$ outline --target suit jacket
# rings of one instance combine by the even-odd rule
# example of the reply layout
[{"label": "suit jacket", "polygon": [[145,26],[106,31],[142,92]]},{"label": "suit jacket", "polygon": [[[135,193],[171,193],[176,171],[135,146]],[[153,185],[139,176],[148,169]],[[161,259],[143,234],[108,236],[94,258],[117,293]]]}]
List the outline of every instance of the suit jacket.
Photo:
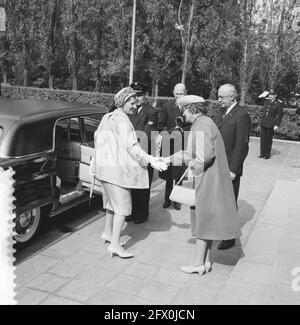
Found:
[{"label": "suit jacket", "polygon": [[249,115],[246,110],[241,107],[237,104],[223,119],[224,111],[220,110],[216,117],[216,123],[222,136],[224,143],[230,171],[238,176],[241,176],[243,172],[243,163],[248,153],[249,149],[249,142],[251,126],[251,120]]},{"label": "suit jacket", "polygon": [[276,124],[276,126],[280,126],[281,120],[282,120],[283,112],[282,102],[280,100],[276,99],[272,102],[269,100],[265,100],[263,111],[261,118],[261,125],[266,128],[273,128]]},{"label": "suit jacket", "polygon": [[[162,142],[162,146],[166,147],[165,146],[170,143],[170,151],[168,155],[172,155],[176,151],[181,150],[185,148],[185,141],[188,138],[183,136],[182,131],[190,131],[191,125],[182,126],[181,131],[180,129],[176,130],[176,119],[178,116],[182,116],[182,114],[175,102],[175,99],[164,104],[160,109],[157,127],[158,131],[166,131],[173,134],[171,140],[168,138],[163,136]],[[178,180],[182,175],[186,169],[186,165],[174,166],[171,164],[167,170],[159,173],[159,177],[166,180],[171,179]],[[177,145],[181,142],[182,144],[181,148]]]},{"label": "suit jacket", "polygon": [[[158,114],[158,110],[151,105],[147,101],[143,106],[140,111],[134,114],[129,116],[130,119],[140,141],[142,149],[151,154],[151,144],[154,143],[155,134],[151,132],[157,131]],[[143,134],[136,131],[142,131],[147,135],[147,139],[141,139],[139,136]],[[155,149],[152,149],[154,155]]]},{"label": "suit jacket", "polygon": [[174,99],[173,101],[169,101],[162,106],[159,113],[158,120],[157,128],[160,132],[164,130],[167,130],[168,132],[172,132],[176,125],[176,118],[181,115],[182,115],[180,110],[176,104]]}]

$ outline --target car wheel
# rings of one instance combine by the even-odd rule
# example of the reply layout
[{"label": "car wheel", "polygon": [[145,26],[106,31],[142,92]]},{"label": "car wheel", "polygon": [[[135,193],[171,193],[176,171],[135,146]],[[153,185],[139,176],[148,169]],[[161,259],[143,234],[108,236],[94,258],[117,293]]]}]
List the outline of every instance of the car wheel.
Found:
[{"label": "car wheel", "polygon": [[15,234],[14,238],[17,243],[23,244],[27,243],[33,239],[38,233],[41,227],[41,208],[37,208],[30,210],[23,213],[18,216],[15,220]]}]

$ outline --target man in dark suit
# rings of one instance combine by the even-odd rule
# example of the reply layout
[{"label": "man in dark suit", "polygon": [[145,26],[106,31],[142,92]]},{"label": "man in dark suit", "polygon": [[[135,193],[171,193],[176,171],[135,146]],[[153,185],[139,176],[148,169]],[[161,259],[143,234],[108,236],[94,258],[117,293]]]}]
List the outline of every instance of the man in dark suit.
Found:
[{"label": "man in dark suit", "polygon": [[[130,119],[134,127],[141,145],[144,150],[150,154],[151,154],[151,146],[155,135],[151,131],[157,131],[158,110],[151,106],[147,99],[148,93],[147,85],[139,82],[135,82],[130,85],[136,92],[137,96],[137,101],[136,103],[137,109],[133,115],[130,115]],[[132,199],[132,215],[126,217],[126,221],[134,221],[134,223],[139,224],[147,221],[149,214],[149,206],[151,185],[153,176],[153,168],[148,165],[149,183],[149,189],[131,189]]]},{"label": "man in dark suit", "polygon": [[[251,125],[251,120],[249,115],[246,110],[239,106],[237,100],[237,92],[234,86],[230,84],[224,84],[219,89],[218,94],[218,98],[221,104],[222,108],[218,113],[216,119],[216,123],[222,136],[224,143],[234,190],[235,197],[237,202],[240,184],[240,180],[243,172],[243,164],[249,149],[249,141]],[[219,249],[223,250],[232,247],[235,243],[235,239],[222,241],[218,247]]]},{"label": "man in dark suit", "polygon": [[261,133],[260,150],[260,154],[259,158],[270,159],[273,139],[274,133],[277,132],[281,122],[283,114],[282,102],[276,98],[276,93],[272,88],[268,95],[268,99],[265,99],[261,121]]},{"label": "man in dark suit", "polygon": [[[184,84],[180,83],[175,85],[173,92],[175,99],[164,104],[160,109],[158,120],[157,128],[159,132],[166,131],[170,134],[173,132],[177,125],[176,120],[179,116],[183,116],[176,102],[182,97],[186,95],[186,88]],[[165,193],[165,197],[163,205],[163,208],[168,208],[172,203],[169,198],[173,188],[174,182],[175,181],[179,180],[182,175],[183,170],[183,166],[169,166],[166,172],[159,172],[159,177],[166,180]],[[176,202],[173,203],[175,209],[180,211],[181,207],[180,204]],[[175,144],[171,142],[171,147],[169,155],[173,153]],[[181,135],[178,133],[180,140],[181,142]],[[164,141],[164,136],[162,140]],[[165,139],[168,141],[170,139]],[[164,143],[162,144],[164,147]]]}]

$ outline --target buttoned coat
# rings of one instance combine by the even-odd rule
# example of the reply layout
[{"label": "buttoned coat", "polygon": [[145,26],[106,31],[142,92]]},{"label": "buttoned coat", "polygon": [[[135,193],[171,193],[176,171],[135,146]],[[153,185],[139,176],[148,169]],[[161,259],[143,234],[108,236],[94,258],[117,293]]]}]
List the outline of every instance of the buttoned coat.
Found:
[{"label": "buttoned coat", "polygon": [[[188,141],[188,146],[187,150],[183,152],[183,158],[180,152],[176,153],[171,159],[179,161],[184,160],[187,164],[193,161],[194,165],[193,173],[196,175],[195,180],[196,201],[195,212],[195,223],[192,232],[198,239],[213,240],[225,240],[239,237],[241,233],[232,183],[223,141],[221,134],[212,119],[206,116],[199,116],[193,123]],[[214,159],[213,164],[205,171],[204,166],[210,163]]]},{"label": "buttoned coat", "polygon": [[216,117],[216,123],[222,136],[224,143],[230,171],[238,176],[241,176],[243,172],[243,165],[244,161],[248,154],[249,148],[249,142],[251,126],[251,119],[249,115],[246,110],[237,104],[228,114],[224,116],[224,111],[220,110]]},{"label": "buttoned coat", "polygon": [[151,144],[153,144],[152,153],[155,156],[155,148],[154,144],[155,144],[156,135],[155,131],[157,131],[158,115],[158,109],[155,108],[147,102],[146,102],[139,111],[129,116],[130,121],[131,121],[133,126],[137,133],[138,139],[140,134],[139,130],[147,136],[147,141],[141,141],[141,145],[142,149],[146,151],[150,154],[151,152]]},{"label": "buttoned coat", "polygon": [[96,175],[97,179],[126,188],[149,188],[149,183],[147,167],[149,160],[149,156],[139,145],[134,128],[127,115],[119,110],[117,109],[112,112],[104,115],[96,132],[95,133],[95,145],[96,153],[95,157],[96,169]]},{"label": "buttoned coat", "polygon": [[261,126],[265,127],[266,128],[273,128],[275,125],[279,127],[282,119],[283,113],[283,106],[281,101],[277,99],[273,100],[275,101],[265,100],[265,101],[261,118]]}]

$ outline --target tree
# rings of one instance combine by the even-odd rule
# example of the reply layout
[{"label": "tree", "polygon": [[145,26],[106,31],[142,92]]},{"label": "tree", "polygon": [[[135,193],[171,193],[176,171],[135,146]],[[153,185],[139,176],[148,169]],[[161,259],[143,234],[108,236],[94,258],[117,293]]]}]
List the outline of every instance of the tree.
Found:
[{"label": "tree", "polygon": [[146,22],[143,26],[143,30],[138,40],[137,49],[137,60],[140,60],[139,69],[144,65],[145,69],[150,71],[152,79],[152,93],[156,98],[158,95],[160,81],[166,76],[168,68],[176,55],[175,49],[178,48],[176,30],[173,25],[177,15],[176,9],[172,3],[168,3],[167,1],[153,0],[152,2],[144,1],[143,4],[145,10]]},{"label": "tree", "polygon": [[276,88],[282,76],[287,73],[291,65],[291,55],[297,51],[295,47],[298,37],[292,28],[293,20],[293,16],[292,12],[296,2],[296,0],[269,0],[264,2],[263,3],[261,11],[264,18],[264,32],[260,48],[260,52],[264,69],[267,73],[268,83],[271,88]]},{"label": "tree", "polygon": [[257,28],[258,24],[256,20],[257,14],[258,14],[257,1],[253,0],[240,0],[240,6],[239,29],[240,29],[239,38],[241,46],[241,53],[239,67],[240,91],[240,99],[241,105],[245,104],[249,88],[255,71],[256,65],[258,61],[258,43],[259,33]]},{"label": "tree", "polygon": [[[183,60],[182,65],[182,75],[181,82],[184,83],[186,82],[186,76],[189,69],[188,63],[190,52],[193,46],[196,36],[196,27],[195,12],[196,0],[191,0],[188,12],[184,12],[183,5],[185,0],[180,0],[180,3],[178,11],[178,22],[177,27],[180,31],[181,38],[182,44],[182,56]],[[185,16],[186,24],[182,23],[183,16]]]},{"label": "tree", "polygon": [[232,1],[224,1],[220,4],[216,4],[215,1],[207,1],[205,6],[200,12],[200,16],[194,50],[192,54],[192,62],[194,69],[202,75],[202,78],[210,84],[211,88],[209,97],[214,100],[217,94],[217,90],[220,80],[226,77],[233,77],[234,73],[232,67],[234,64],[230,50],[231,45],[236,41],[236,35],[235,37],[236,28],[233,22],[236,18],[234,16],[236,12],[233,8]]},{"label": "tree", "polygon": [[62,35],[61,12],[61,0],[43,0],[43,8],[42,27],[40,31],[42,48],[41,46],[41,59],[45,66],[48,76],[48,84],[50,89],[53,89],[54,85],[54,72],[55,64],[57,60],[58,56],[58,49]]}]

